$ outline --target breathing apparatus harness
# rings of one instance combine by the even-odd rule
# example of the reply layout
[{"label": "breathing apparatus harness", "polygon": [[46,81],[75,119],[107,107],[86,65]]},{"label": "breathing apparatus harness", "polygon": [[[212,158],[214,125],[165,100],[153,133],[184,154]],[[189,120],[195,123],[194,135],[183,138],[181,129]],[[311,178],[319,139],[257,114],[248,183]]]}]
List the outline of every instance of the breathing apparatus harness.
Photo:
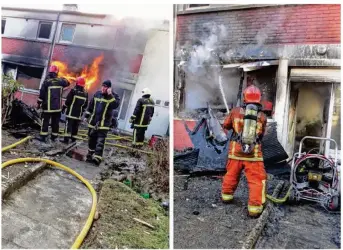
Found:
[{"label": "breathing apparatus harness", "polygon": [[243,127],[242,132],[238,133],[235,132],[231,139],[232,141],[236,141],[237,142],[241,145],[242,151],[245,154],[251,154],[257,144],[261,143],[262,139],[262,136],[257,135],[257,121],[259,112],[262,110],[262,106],[258,104],[254,104],[250,103],[248,104],[244,104],[243,108],[244,110]]}]

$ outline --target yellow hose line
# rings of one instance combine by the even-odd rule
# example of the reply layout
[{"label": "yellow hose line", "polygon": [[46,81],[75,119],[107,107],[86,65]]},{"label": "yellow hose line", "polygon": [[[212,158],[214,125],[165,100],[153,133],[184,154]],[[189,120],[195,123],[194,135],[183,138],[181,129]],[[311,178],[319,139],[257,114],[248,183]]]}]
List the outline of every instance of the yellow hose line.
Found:
[{"label": "yellow hose line", "polygon": [[291,186],[284,197],[279,199],[267,194],[266,197],[273,202],[278,204],[285,203],[289,196],[290,196],[291,188]]},{"label": "yellow hose line", "polygon": [[115,146],[116,147],[128,149],[135,151],[136,151],[148,154],[154,155],[154,153],[152,152],[142,150],[126,146],[118,144],[109,143],[105,143],[105,145]]},{"label": "yellow hose line", "polygon": [[[2,169],[11,165],[19,163],[28,162],[44,162],[50,165],[52,165],[65,171],[73,175],[79,179],[79,180],[85,184],[91,193],[92,197],[92,207],[90,213],[84,226],[79,235],[78,235],[71,248],[76,249],[80,247],[88,232],[92,224],[93,220],[96,210],[97,200],[97,196],[95,191],[91,184],[84,178],[79,174],[73,170],[57,162],[42,158],[20,158],[16,159],[10,160],[2,164]],[[32,138],[33,137],[29,136],[17,142],[2,149],[2,152],[4,152]]]},{"label": "yellow hose line", "polygon": [[2,152],[4,152],[10,149],[15,147],[20,144],[25,142],[30,139],[34,137],[31,136],[28,136],[23,139],[17,142],[3,148],[2,147]]},{"label": "yellow hose line", "polygon": [[[90,213],[84,226],[79,235],[78,235],[71,248],[74,249],[78,249],[81,245],[87,234],[92,224],[94,216],[96,211],[97,201],[97,196],[95,191],[91,184],[84,178],[76,172],[73,170],[57,162],[52,161],[47,159],[39,158],[20,158],[18,159],[10,160],[2,164],[2,169],[8,166],[13,165],[18,163],[31,162],[44,162],[50,165],[52,165],[65,171],[71,174],[76,177],[87,186],[87,187],[91,193],[92,197],[92,207]],[[20,141],[16,144],[18,145]]]},{"label": "yellow hose line", "polygon": [[[131,150],[140,152],[153,155],[155,154],[152,152],[142,150],[126,146],[118,144],[110,143],[105,143],[105,145],[113,146],[121,148],[123,148]],[[86,138],[84,138],[77,136],[75,136],[76,139],[83,140],[85,141],[89,139]]]},{"label": "yellow hose line", "polygon": [[[119,136],[110,134],[108,134],[107,136],[108,138],[106,139],[111,140],[121,140],[130,141],[131,143],[132,139],[132,138],[128,136],[126,137]],[[86,133],[78,133],[78,136],[84,136],[88,137],[88,134]],[[59,132],[60,136],[64,136],[64,130],[60,129],[60,134]],[[78,130],[83,132],[85,132],[83,131],[87,132],[89,131],[82,130]],[[148,142],[143,142],[146,143]]]}]

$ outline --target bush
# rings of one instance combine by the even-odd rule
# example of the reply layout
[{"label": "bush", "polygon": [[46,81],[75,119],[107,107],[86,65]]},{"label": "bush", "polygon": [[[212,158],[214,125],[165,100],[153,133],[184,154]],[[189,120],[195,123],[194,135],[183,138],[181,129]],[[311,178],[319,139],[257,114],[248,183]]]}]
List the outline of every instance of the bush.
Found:
[{"label": "bush", "polygon": [[165,139],[158,141],[154,146],[154,155],[149,156],[148,164],[150,168],[151,174],[154,181],[155,187],[159,190],[164,193],[169,193],[169,140]]},{"label": "bush", "polygon": [[6,118],[10,110],[11,106],[11,104],[14,98],[14,94],[24,86],[19,82],[14,79],[12,75],[7,75],[3,74],[2,77],[2,125],[6,122]]}]

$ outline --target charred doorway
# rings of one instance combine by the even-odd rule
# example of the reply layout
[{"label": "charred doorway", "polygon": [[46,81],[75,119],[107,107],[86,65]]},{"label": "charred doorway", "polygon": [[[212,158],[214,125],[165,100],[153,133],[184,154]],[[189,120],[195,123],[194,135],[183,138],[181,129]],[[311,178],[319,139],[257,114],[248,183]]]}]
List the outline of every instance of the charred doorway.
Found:
[{"label": "charred doorway", "polygon": [[[299,148],[300,142],[303,137],[307,136],[326,137],[335,139],[337,143],[340,143],[339,136],[337,136],[338,126],[340,130],[340,124],[338,121],[337,115],[340,110],[340,105],[337,104],[337,99],[340,99],[337,88],[340,84],[335,83],[337,74],[337,72],[340,74],[339,70],[335,71],[331,71],[326,69],[292,69],[290,77],[290,89],[288,121],[288,139],[287,152],[292,156]],[[303,150],[307,152],[312,149],[316,152],[328,154],[330,150],[331,146],[318,141],[308,140],[303,143]],[[335,120],[335,126],[332,125]]]}]

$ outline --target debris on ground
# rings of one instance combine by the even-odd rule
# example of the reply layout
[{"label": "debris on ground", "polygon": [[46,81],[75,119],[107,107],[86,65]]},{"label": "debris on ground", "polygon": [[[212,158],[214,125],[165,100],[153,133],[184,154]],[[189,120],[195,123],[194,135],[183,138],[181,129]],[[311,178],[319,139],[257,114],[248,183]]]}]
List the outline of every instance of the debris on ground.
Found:
[{"label": "debris on ground", "polygon": [[26,128],[28,127],[36,129],[40,129],[41,120],[40,115],[37,110],[33,107],[28,105],[21,101],[17,99],[14,99],[11,104],[10,113],[9,111],[9,116],[6,123],[5,122],[4,127],[9,128],[14,128],[12,127],[19,128]]},{"label": "debris on ground", "polygon": [[[163,140],[162,144],[156,143],[153,149],[147,144],[141,149],[154,154],[147,154],[135,151],[131,149],[131,140],[127,136],[123,139],[117,140],[110,139],[108,142],[122,145],[125,148],[106,145],[104,152],[104,162],[98,167],[83,161],[87,152],[87,141],[78,140],[71,150],[68,150],[68,146],[58,141],[43,143],[35,139],[30,140],[18,146],[3,153],[2,162],[12,159],[28,157],[46,157],[48,154],[53,156],[60,163],[73,169],[85,178],[89,180],[99,195],[106,186],[107,181],[112,181],[116,180],[126,184],[121,184],[128,186],[132,193],[131,197],[136,196],[145,201],[144,206],[140,209],[135,212],[134,218],[141,220],[154,226],[157,234],[151,233],[149,228],[130,218],[121,217],[121,222],[124,226],[133,223],[139,227],[144,227],[144,231],[140,232],[150,237],[156,237],[156,240],[148,243],[137,240],[135,247],[140,248],[154,247],[159,248],[168,248],[168,231],[169,187],[169,161],[168,140]],[[36,139],[39,135],[39,131],[27,128],[23,128],[15,129],[11,128],[6,130],[2,130],[2,146],[8,146],[29,135]],[[6,183],[6,177],[9,181],[18,176],[23,175],[24,170],[31,167],[34,163],[28,163],[27,167],[21,164],[6,168],[2,173],[2,181],[3,187]],[[152,223],[150,219],[145,217],[145,211],[156,211],[157,216],[158,226]],[[112,214],[108,216],[99,210],[98,212],[97,221],[101,222],[105,220],[107,224],[113,218]],[[111,203],[113,198],[111,195],[101,195],[101,203],[106,204]],[[59,175],[71,180],[74,178],[64,171],[59,171]],[[95,237],[101,232],[96,230],[85,238],[88,243],[90,237]],[[108,231],[109,235],[117,232]],[[65,125],[60,124],[60,128],[63,129]],[[113,223],[118,223],[118,221],[113,220]],[[88,190],[86,194],[89,199]],[[94,227],[98,224],[93,223]],[[81,130],[86,128],[80,127]],[[23,188],[26,184],[22,184]],[[113,213],[112,209],[109,213]]]},{"label": "debris on ground", "polygon": [[[229,204],[221,203],[221,192],[222,176],[208,176],[194,177],[190,175],[174,175],[174,247],[179,249],[192,248],[203,249],[242,248],[247,237],[256,224],[257,219],[249,218],[247,214],[248,188],[245,176],[242,174],[238,187],[235,193],[233,202]],[[283,248],[331,248],[336,249],[340,247],[340,214],[328,212],[316,204],[304,202],[297,205],[284,204],[280,205],[273,204],[267,223],[254,248],[262,249]],[[284,187],[278,197],[284,197],[289,187],[289,182],[280,179],[268,173],[267,188],[267,193],[271,194],[280,181],[284,181]]]},{"label": "debris on ground", "polygon": [[[213,126],[213,124],[219,125],[218,120],[213,114],[209,120],[205,116],[199,120],[193,130],[189,129],[185,122],[185,127],[191,140],[193,145],[197,145],[193,148],[193,152],[174,152],[175,169],[190,173],[211,172],[225,172],[226,168],[228,147],[232,132],[232,130],[227,131],[226,134],[227,141],[221,140],[214,140],[219,137],[225,137],[220,129],[212,129],[219,126]],[[274,167],[277,163],[278,167],[277,169],[281,173],[289,173],[289,169],[285,161],[288,159],[287,153],[277,139],[277,126],[276,122],[267,123],[266,131],[262,141],[262,147],[264,162],[267,172],[269,168],[275,169]],[[212,111],[209,107],[208,111]],[[193,162],[193,165],[188,163]]]},{"label": "debris on ground", "polygon": [[90,248],[94,249],[98,248],[115,249],[133,248],[156,249],[164,249],[169,248],[169,235],[168,216],[160,205],[156,202],[150,199],[145,199],[141,197],[129,187],[122,183],[112,180],[105,180],[99,198],[98,211],[101,215],[99,219],[95,221],[92,230],[83,245],[83,248]]}]

